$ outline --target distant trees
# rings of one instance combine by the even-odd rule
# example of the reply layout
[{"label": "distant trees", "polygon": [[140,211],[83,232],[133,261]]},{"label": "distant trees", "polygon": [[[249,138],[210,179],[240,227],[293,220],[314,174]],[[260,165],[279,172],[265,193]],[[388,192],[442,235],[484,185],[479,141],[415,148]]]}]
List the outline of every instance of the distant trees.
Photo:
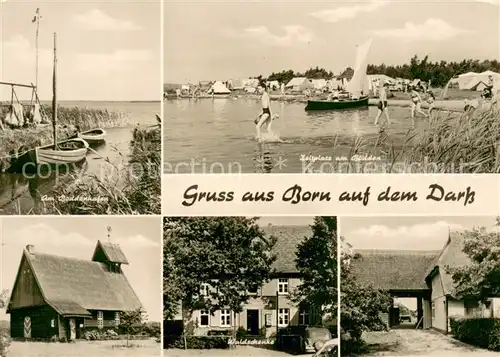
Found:
[{"label": "distant trees", "polygon": [[[387,65],[383,63],[378,65],[372,64],[367,65],[367,74],[384,74],[390,77],[396,78],[415,79],[420,79],[427,82],[431,80],[433,87],[443,87],[452,78],[460,73],[471,72],[482,72],[488,70],[500,72],[500,61],[496,60],[483,60],[483,61],[468,59],[457,62],[438,61],[434,62],[429,61],[429,57],[427,55],[420,59],[418,55],[414,55],[408,63],[400,65]],[[310,79],[332,79],[336,75],[331,71],[317,66],[314,68],[310,68],[303,73],[294,71],[290,69],[274,73],[268,76],[268,80],[276,80],[282,83],[286,83],[295,77],[306,77]],[[355,71],[349,67],[341,72],[341,77],[350,79]]]}]

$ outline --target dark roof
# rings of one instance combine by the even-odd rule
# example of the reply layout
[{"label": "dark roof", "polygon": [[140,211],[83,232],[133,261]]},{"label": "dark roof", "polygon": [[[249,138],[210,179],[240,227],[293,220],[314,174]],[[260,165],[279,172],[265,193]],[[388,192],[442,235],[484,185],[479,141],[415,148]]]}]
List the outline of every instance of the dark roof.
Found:
[{"label": "dark roof", "polygon": [[465,266],[471,263],[470,258],[463,252],[464,242],[464,232],[451,232],[448,241],[438,257],[430,266],[427,270],[426,278],[430,278],[433,272],[439,271],[445,295],[454,295],[454,283],[451,274],[448,273],[447,267],[454,268]]},{"label": "dark roof", "polygon": [[182,87],[182,85],[181,84],[169,83],[164,83],[163,89],[164,91],[171,90],[181,89]]},{"label": "dark roof", "polygon": [[280,273],[297,273],[298,271],[295,265],[297,246],[308,236],[312,234],[310,226],[272,226],[262,227],[266,234],[275,236],[278,239],[274,248],[274,252],[277,256],[277,259],[273,265],[273,268]]},{"label": "dark roof", "polygon": [[113,273],[108,271],[106,264],[102,263],[39,253],[30,253],[24,249],[24,256],[27,260],[32,270],[41,292],[46,302],[62,315],[84,315],[86,310],[121,311],[132,311],[143,306],[123,273]]},{"label": "dark roof", "polygon": [[113,263],[128,264],[128,261],[123,252],[118,244],[108,243],[110,242],[104,242],[98,241],[98,243],[96,249],[96,253],[99,247],[100,247],[108,260]]},{"label": "dark roof", "polygon": [[426,271],[431,264],[436,260],[439,255],[440,251],[409,251],[387,250],[357,250],[355,251],[359,256],[355,259],[351,259],[351,271],[360,283],[373,286],[374,288],[382,290],[423,290],[428,288],[425,282]]}]

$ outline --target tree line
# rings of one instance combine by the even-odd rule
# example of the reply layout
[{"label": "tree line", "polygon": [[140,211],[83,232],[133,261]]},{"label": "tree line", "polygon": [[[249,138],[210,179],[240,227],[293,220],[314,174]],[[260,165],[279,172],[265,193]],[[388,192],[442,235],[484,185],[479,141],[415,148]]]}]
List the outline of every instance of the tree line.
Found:
[{"label": "tree line", "polygon": [[[437,61],[435,62],[429,61],[428,55],[421,59],[415,54],[408,63],[400,65],[387,65],[383,63],[378,65],[373,64],[369,64],[367,68],[367,74],[384,74],[393,78],[420,79],[426,82],[430,80],[435,87],[442,87],[446,85],[448,81],[459,74],[467,72],[475,72],[479,73],[488,70],[496,72],[500,72],[500,61],[496,60],[483,60],[465,59],[459,62]],[[306,77],[310,79],[331,79],[336,76],[332,71],[318,67],[310,68],[304,72],[296,72],[290,69],[271,73],[267,78],[268,81],[276,80],[282,83],[286,83],[295,77]],[[352,77],[353,69],[348,67],[339,75],[348,79]],[[264,76],[258,76],[259,79]]]}]

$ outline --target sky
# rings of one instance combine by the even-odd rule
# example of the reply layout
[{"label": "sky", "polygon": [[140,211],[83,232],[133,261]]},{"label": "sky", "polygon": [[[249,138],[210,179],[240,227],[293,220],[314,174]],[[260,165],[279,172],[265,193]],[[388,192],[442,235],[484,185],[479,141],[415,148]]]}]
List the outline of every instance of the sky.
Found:
[{"label": "sky", "polygon": [[[71,0],[65,1],[43,0],[36,1],[14,0],[0,0],[0,81],[30,84],[36,82],[36,24],[31,22],[38,6],[41,16],[39,38],[39,97],[43,100],[52,100],[53,32],[57,32],[57,92],[58,100],[107,100],[120,101],[161,100],[161,7],[160,0],[120,1],[115,0],[99,1],[79,1]],[[10,87],[1,86],[0,99],[10,100]],[[20,89],[18,94],[24,98],[30,98],[30,89]]]},{"label": "sky", "polygon": [[[107,226],[111,227],[111,242],[119,244],[130,263],[121,267],[147,312],[150,321],[162,321],[162,253],[161,249],[162,235],[161,217],[79,217],[75,216],[70,219],[53,217],[46,218],[26,217],[0,218],[0,254],[1,272],[0,289],[12,290],[24,247],[29,244],[33,244],[38,252],[82,259],[91,260],[98,239],[107,241]],[[0,320],[9,320],[4,310],[0,310]]]},{"label": "sky", "polygon": [[461,231],[484,227],[488,230],[498,229],[495,227],[496,219],[495,215],[490,217],[339,217],[339,227],[340,235],[356,249],[407,250],[441,250],[444,246],[448,237],[448,231]]},{"label": "sky", "polygon": [[451,60],[460,61],[467,58],[482,59],[499,59],[499,0],[410,1],[406,0],[378,1],[317,1],[313,2],[273,0],[261,1],[226,1],[194,0],[178,1],[166,0],[164,7],[164,81],[174,83],[195,82],[201,80],[220,80],[270,74],[286,69],[301,71],[317,66],[326,68],[338,74],[348,66],[354,66],[355,46],[364,42],[369,38],[373,39],[368,63],[405,64],[415,53],[421,57],[428,54],[431,61]]}]

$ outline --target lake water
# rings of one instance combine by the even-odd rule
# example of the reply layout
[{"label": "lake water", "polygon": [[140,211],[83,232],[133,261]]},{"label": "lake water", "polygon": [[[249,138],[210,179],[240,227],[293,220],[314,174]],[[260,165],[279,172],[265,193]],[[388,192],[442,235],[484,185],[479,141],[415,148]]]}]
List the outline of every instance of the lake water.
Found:
[{"label": "lake water", "polygon": [[[166,100],[164,107],[164,173],[259,173],[263,172],[284,173],[303,173],[308,165],[307,158],[313,156],[318,157],[318,161],[341,160],[348,155],[357,138],[362,138],[368,143],[376,141],[380,128],[372,124],[377,112],[377,107],[339,111],[305,112],[305,103],[272,102],[271,111],[280,115],[279,119],[274,122],[272,129],[287,143],[260,143],[255,140],[255,119],[261,112],[259,101],[254,99],[229,99],[216,98],[214,99],[182,99]],[[410,108],[390,107],[391,126],[386,130],[386,134],[396,144],[404,141],[411,125]],[[417,116],[416,123],[416,131],[429,124],[427,120]],[[383,114],[381,122],[386,121]]]},{"label": "lake water", "polygon": [[[79,176],[96,174],[97,176],[110,175],[118,171],[103,158],[107,159],[116,166],[120,167],[127,162],[130,151],[130,145],[134,125],[147,126],[157,124],[155,114],[160,114],[160,102],[60,102],[61,106],[95,108],[124,113],[130,118],[128,126],[113,128],[106,128],[107,135],[105,144],[95,148],[97,154],[91,151],[87,154],[86,161],[76,172]],[[60,180],[69,180],[71,176],[66,173],[55,173],[48,175],[24,177],[20,174],[2,173],[0,177],[0,214],[17,214],[36,213],[40,206],[40,201],[43,196],[49,196],[55,184]]]}]

